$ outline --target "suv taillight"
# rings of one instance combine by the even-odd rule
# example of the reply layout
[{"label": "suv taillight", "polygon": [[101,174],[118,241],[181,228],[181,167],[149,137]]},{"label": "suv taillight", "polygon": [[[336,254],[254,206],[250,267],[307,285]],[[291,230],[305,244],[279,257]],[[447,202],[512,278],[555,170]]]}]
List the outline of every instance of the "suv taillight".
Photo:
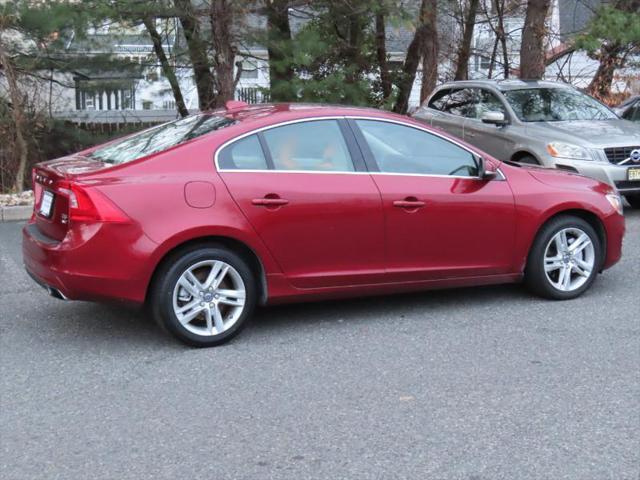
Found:
[{"label": "suv taillight", "polygon": [[69,205],[69,220],[81,222],[113,222],[122,223],[131,221],[128,216],[123,212],[106,197],[94,188],[83,186],[73,182],[60,181],[57,189],[58,193],[67,197]]}]

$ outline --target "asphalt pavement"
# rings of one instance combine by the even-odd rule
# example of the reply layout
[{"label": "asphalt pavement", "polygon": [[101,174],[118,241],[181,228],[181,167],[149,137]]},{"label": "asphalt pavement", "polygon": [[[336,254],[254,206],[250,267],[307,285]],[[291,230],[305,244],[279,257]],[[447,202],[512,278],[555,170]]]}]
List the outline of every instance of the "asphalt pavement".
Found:
[{"label": "asphalt pavement", "polygon": [[521,286],[498,286],[267,308],[229,345],[212,349],[189,349],[169,338],[137,312],[117,307],[52,299],[29,279],[21,266],[20,223],[0,223],[0,479],[58,479],[406,479],[523,480],[528,479],[639,480],[640,467],[640,211],[628,212],[623,261],[600,276],[590,291],[578,300],[555,302],[532,297]]}]

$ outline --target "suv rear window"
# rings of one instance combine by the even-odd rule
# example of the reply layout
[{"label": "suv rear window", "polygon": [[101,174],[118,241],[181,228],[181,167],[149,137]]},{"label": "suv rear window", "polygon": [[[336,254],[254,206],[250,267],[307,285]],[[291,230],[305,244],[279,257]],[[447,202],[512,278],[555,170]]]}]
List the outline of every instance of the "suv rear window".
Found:
[{"label": "suv rear window", "polygon": [[162,151],[195,138],[226,127],[235,124],[236,120],[210,114],[198,114],[154,127],[110,143],[91,152],[88,156],[93,159],[116,165],[132,161],[145,156]]}]

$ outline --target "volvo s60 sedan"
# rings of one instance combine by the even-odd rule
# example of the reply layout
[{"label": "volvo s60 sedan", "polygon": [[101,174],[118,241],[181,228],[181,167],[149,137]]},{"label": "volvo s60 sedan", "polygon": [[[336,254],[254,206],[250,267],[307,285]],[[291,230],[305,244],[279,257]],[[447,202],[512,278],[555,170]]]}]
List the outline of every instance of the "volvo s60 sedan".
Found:
[{"label": "volvo s60 sedan", "polygon": [[500,159],[557,168],[586,175],[610,184],[626,197],[632,207],[640,209],[640,124],[619,117],[607,107],[569,85],[555,82],[511,80],[474,80],[453,82],[440,86],[422,106],[413,113],[414,117],[457,136]]},{"label": "volvo s60 sedan", "polygon": [[22,232],[25,269],[51,294],[62,299],[123,302],[146,307],[161,326],[187,344],[212,347],[237,335],[257,305],[411,291],[434,288],[524,282],[535,293],[553,299],[576,298],[590,287],[597,274],[620,260],[624,225],[619,194],[608,184],[573,174],[501,162],[462,141],[406,117],[369,109],[290,104],[250,106],[231,101],[226,109],[190,116],[60,159],[38,164],[32,173],[37,201],[33,215]]}]

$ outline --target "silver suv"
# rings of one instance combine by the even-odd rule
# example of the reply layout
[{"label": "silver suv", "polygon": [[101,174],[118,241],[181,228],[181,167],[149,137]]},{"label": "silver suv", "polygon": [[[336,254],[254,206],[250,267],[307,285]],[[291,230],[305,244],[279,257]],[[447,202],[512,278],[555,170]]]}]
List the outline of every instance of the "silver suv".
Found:
[{"label": "silver suv", "polygon": [[415,118],[446,131],[474,145],[499,159],[552,167],[578,173],[595,178],[616,187],[627,199],[633,207],[640,208],[640,124],[621,119],[604,105],[568,85],[553,82],[508,80],[498,81],[483,80],[446,83],[437,88],[429,99],[412,114]]}]

